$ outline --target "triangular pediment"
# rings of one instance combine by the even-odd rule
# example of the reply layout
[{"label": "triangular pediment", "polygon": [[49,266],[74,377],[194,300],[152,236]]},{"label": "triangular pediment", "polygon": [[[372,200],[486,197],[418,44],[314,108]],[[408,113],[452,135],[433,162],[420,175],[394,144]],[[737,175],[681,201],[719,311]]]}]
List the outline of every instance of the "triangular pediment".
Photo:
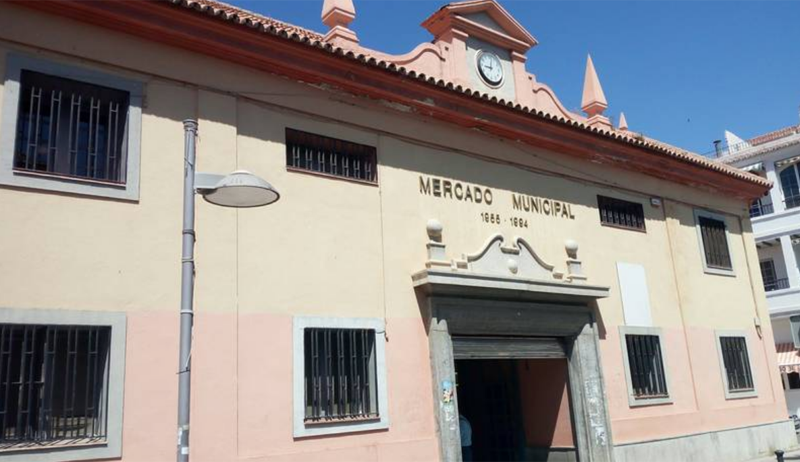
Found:
[{"label": "triangular pediment", "polygon": [[536,39],[509,14],[500,4],[493,0],[472,0],[470,1],[451,3],[444,6],[421,24],[437,38],[455,29],[497,44],[501,46],[506,46],[516,51],[523,53],[537,44]]}]

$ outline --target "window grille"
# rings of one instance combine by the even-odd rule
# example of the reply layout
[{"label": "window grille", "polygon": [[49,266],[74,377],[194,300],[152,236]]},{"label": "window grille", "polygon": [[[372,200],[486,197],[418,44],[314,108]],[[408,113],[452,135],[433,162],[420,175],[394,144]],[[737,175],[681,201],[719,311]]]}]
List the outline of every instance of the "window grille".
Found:
[{"label": "window grille", "polygon": [[642,204],[603,196],[597,196],[599,210],[601,223],[609,225],[638,230],[645,230],[644,213]]},{"label": "window grille", "polygon": [[668,397],[668,390],[660,344],[660,339],[658,335],[642,335],[626,334],[625,338],[627,349],[632,391],[635,398],[639,399]]},{"label": "window grille", "polygon": [[126,178],[126,126],[129,103],[129,94],[123,91],[31,71],[24,69],[21,73],[19,107],[13,169],[122,184]]},{"label": "window grille", "polygon": [[706,263],[708,267],[720,269],[732,269],[732,265],[727,241],[726,230],[726,226],[724,221],[704,216],[698,216]]},{"label": "window grille", "polygon": [[760,261],[760,268],[765,291],[768,291],[766,292],[788,288],[788,278],[783,278],[779,279],[776,272],[774,262],[772,259]]},{"label": "window grille", "polygon": [[770,203],[763,199],[759,199],[752,202],[750,207],[749,214],[750,218],[754,218],[774,213],[774,208],[772,203]]},{"label": "window grille", "polygon": [[373,183],[377,183],[377,155],[375,147],[355,143],[286,128],[286,148],[287,166],[293,169],[314,172],[319,174]]},{"label": "window grille", "polygon": [[305,379],[305,423],[320,423],[345,420],[378,418],[379,412],[377,401],[375,330],[366,329],[305,328],[304,333]]},{"label": "window grille", "polygon": [[60,326],[0,324],[0,448],[19,445],[65,441],[105,439],[107,434],[107,401],[109,370],[110,327],[88,326]]},{"label": "window grille", "polygon": [[754,386],[753,379],[751,371],[745,337],[741,337],[722,336],[719,338],[721,348],[729,392],[733,392],[754,391]]}]

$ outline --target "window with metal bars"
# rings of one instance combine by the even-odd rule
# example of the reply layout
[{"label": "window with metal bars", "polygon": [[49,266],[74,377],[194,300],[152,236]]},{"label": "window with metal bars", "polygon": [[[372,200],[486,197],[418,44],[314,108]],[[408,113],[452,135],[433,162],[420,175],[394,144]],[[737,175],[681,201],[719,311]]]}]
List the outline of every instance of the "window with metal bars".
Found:
[{"label": "window with metal bars", "polygon": [[665,398],[669,396],[659,336],[655,335],[646,335],[626,334],[625,337],[630,375],[632,395],[637,399]]},{"label": "window with metal bars", "polygon": [[746,392],[754,391],[754,384],[745,337],[741,336],[719,336],[721,354],[723,360],[728,390],[729,393]]},{"label": "window with metal bars", "polygon": [[645,230],[644,212],[642,204],[599,195],[598,194],[597,199],[601,222],[602,224],[636,230]]},{"label": "window with metal bars", "polygon": [[286,158],[287,168],[311,172],[319,174],[371,183],[377,183],[377,153],[375,147],[337,139],[287,128],[286,133]]},{"label": "window with metal bars", "polygon": [[0,448],[67,441],[88,440],[105,440],[107,433],[110,327],[86,326],[0,324]]},{"label": "window with metal bars", "polygon": [[305,328],[304,336],[305,423],[326,423],[338,421],[374,419],[379,418],[377,392],[375,329],[311,328]]},{"label": "window with metal bars", "polygon": [[725,220],[699,215],[698,220],[705,258],[706,265],[710,268],[728,270],[732,269],[732,264],[728,245]]},{"label": "window with metal bars", "polygon": [[124,184],[126,180],[127,119],[129,102],[129,92],[22,69],[20,77],[20,95],[13,166],[15,170],[41,173],[120,184]]}]

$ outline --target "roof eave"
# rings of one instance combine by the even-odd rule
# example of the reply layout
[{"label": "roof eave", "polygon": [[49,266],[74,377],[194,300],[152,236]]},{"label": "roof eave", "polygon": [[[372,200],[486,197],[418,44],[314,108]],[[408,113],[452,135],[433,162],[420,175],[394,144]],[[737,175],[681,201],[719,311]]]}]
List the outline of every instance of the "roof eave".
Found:
[{"label": "roof eave", "polygon": [[[760,178],[718,163],[697,164],[697,160],[617,132],[596,129],[494,97],[420,74],[391,64],[353,53],[301,35],[268,27],[243,27],[218,16],[210,16],[193,9],[180,9],[169,3],[114,1],[99,2],[27,1],[15,0],[23,6],[56,13],[134,35],[310,83],[322,83],[353,93],[402,104],[421,114],[470,128],[477,128],[504,138],[520,141],[543,148],[711,191],[717,191],[746,200],[760,197],[770,188],[770,183]],[[358,72],[360,79],[351,78]],[[176,14],[178,10],[188,14]]]}]

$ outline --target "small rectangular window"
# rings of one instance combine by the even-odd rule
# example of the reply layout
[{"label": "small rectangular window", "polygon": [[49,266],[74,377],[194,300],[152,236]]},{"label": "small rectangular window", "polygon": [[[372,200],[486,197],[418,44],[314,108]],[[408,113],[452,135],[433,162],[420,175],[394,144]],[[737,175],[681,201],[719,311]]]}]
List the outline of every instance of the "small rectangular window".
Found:
[{"label": "small rectangular window", "polygon": [[104,441],[107,435],[110,327],[88,326],[0,324],[0,411],[0,448],[43,443],[93,441]]},{"label": "small rectangular window", "polygon": [[789,389],[795,390],[796,389],[800,389],[800,373],[796,372],[792,372],[787,375],[788,377]]},{"label": "small rectangular window", "polygon": [[645,230],[644,212],[642,204],[604,196],[597,196],[598,207],[602,224],[637,230]]},{"label": "small rectangular window", "polygon": [[774,261],[770,259],[760,261],[760,268],[765,291],[773,291],[788,288],[788,278],[778,278],[775,268]]},{"label": "small rectangular window", "polygon": [[289,168],[317,173],[319,174],[371,183],[377,183],[377,153],[374,147],[286,128],[286,161]]},{"label": "small rectangular window", "polygon": [[648,399],[668,397],[667,383],[660,343],[660,337],[656,335],[640,335],[626,334],[625,337],[630,375],[632,393],[635,399]]},{"label": "small rectangular window", "polygon": [[20,76],[20,94],[13,164],[14,170],[32,172],[118,184],[126,184],[127,129],[129,92],[22,69]]},{"label": "small rectangular window", "polygon": [[754,385],[747,348],[745,336],[720,336],[719,338],[721,351],[727,384],[728,392],[733,393],[754,391]]},{"label": "small rectangular window", "polygon": [[306,424],[375,419],[379,418],[376,359],[375,329],[307,328],[304,331],[304,351],[305,365],[304,369],[305,391],[305,420]]},{"label": "small rectangular window", "polygon": [[726,225],[724,220],[702,215],[698,215],[698,224],[700,231],[705,257],[706,266],[713,269],[732,270],[732,264],[728,246],[727,238]]}]

